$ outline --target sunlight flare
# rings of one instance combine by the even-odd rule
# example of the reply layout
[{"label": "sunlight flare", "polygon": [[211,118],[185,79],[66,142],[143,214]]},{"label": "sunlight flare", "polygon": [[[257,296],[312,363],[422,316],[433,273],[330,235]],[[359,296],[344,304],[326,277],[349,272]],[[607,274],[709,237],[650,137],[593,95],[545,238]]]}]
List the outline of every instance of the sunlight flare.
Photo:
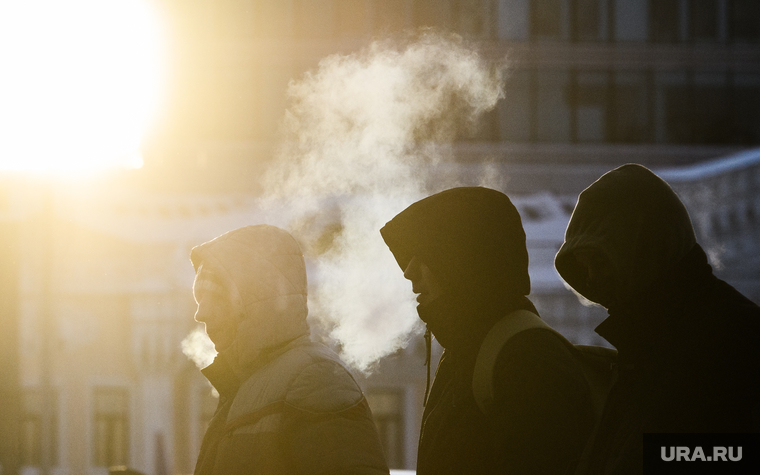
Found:
[{"label": "sunlight flare", "polygon": [[52,0],[31,0],[22,2],[0,2],[0,63],[3,72],[0,76],[0,170],[28,170],[67,174],[121,166],[134,168],[141,167],[140,142],[155,112],[163,79],[161,61],[163,45],[155,5],[147,0],[75,0],[64,2]]}]

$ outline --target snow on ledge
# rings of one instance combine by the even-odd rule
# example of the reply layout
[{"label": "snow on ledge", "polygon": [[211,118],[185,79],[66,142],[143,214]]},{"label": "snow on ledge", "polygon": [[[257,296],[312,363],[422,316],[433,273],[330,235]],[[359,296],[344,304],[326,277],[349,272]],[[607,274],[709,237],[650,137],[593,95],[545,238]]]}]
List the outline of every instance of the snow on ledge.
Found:
[{"label": "snow on ledge", "polygon": [[716,176],[722,174],[760,164],[760,148],[755,148],[746,151],[709,161],[689,166],[666,168],[654,170],[657,175],[668,182],[686,182],[695,181]]}]

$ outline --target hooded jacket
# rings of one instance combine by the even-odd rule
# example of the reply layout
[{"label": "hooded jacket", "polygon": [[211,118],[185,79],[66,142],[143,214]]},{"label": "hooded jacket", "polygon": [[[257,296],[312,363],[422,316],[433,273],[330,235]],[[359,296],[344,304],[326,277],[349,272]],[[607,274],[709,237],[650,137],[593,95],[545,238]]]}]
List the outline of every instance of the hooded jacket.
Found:
[{"label": "hooded jacket", "polygon": [[523,309],[537,312],[526,296],[529,292],[528,257],[520,216],[506,195],[487,188],[468,187],[452,189],[433,195],[413,204],[385,225],[380,232],[403,271],[415,256],[429,268],[443,289],[442,295],[430,303],[418,305],[418,314],[444,348],[424,412],[417,461],[417,475],[524,473],[572,473],[590,430],[590,404],[587,384],[565,344],[552,333],[539,329],[525,331],[510,339],[503,347],[494,366],[494,404],[490,414],[483,414],[477,406],[472,391],[473,368],[483,339],[494,324],[514,310]]},{"label": "hooded jacket", "polygon": [[619,376],[609,395],[593,452],[590,473],[599,474],[643,473],[643,433],[708,432],[740,432],[757,431],[757,403],[760,399],[760,344],[760,309],[730,286],[714,276],[705,254],[696,241],[688,213],[679,198],[666,183],[645,167],[629,164],[607,173],[581,193],[567,229],[565,241],[555,260],[557,271],[576,291],[592,301],[598,301],[600,296],[587,286],[586,271],[574,254],[577,250],[595,253],[611,268],[614,293],[608,318],[595,330],[618,349]]},{"label": "hooded jacket", "polygon": [[211,365],[202,371],[220,394],[219,405],[204,438],[195,471],[195,475],[278,474],[388,474],[378,436],[368,406],[358,385],[335,353],[323,345],[311,342],[307,322],[307,289],[304,259],[297,243],[287,232],[273,226],[259,225],[240,228],[194,248],[191,253],[191,260],[196,270],[209,267],[231,288],[242,311],[233,343],[219,354]]}]

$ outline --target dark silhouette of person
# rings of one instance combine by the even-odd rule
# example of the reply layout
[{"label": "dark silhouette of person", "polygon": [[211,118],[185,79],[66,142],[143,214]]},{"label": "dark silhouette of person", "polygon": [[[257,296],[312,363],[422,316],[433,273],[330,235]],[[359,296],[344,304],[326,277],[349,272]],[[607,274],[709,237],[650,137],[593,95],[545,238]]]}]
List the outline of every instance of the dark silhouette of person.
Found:
[{"label": "dark silhouette of person", "polygon": [[686,208],[668,184],[642,165],[628,164],[605,174],[580,194],[566,232],[565,241],[555,259],[556,268],[565,281],[582,296],[607,308],[609,315],[595,330],[618,350],[618,378],[609,395],[591,456],[589,474],[630,474],[643,472],[643,433],[736,433],[757,431],[757,405],[760,400],[760,308],[713,274],[705,253],[698,243]]},{"label": "dark silhouette of person", "polygon": [[382,236],[418,297],[418,314],[444,349],[424,411],[417,460],[417,475],[518,473],[522,474],[571,473],[581,454],[591,428],[589,388],[569,349],[554,333],[541,329],[526,330],[509,339],[501,348],[493,368],[493,402],[487,412],[481,411],[473,395],[473,370],[482,342],[493,326],[516,310],[537,311],[527,296],[530,291],[526,238],[518,212],[506,195],[495,190],[478,187],[464,187],[447,190],[418,201],[396,216],[381,229]]},{"label": "dark silhouette of person", "polygon": [[196,475],[357,474],[362,475],[389,474],[379,438],[368,406],[361,390],[350,373],[335,353],[324,345],[311,341],[307,321],[307,283],[304,259],[298,244],[290,234],[274,226],[258,225],[236,229],[194,248],[190,256],[197,275],[192,289],[198,306],[195,319],[205,324],[207,333],[219,353],[213,363],[201,371],[220,393],[219,405],[205,434],[195,470]]}]

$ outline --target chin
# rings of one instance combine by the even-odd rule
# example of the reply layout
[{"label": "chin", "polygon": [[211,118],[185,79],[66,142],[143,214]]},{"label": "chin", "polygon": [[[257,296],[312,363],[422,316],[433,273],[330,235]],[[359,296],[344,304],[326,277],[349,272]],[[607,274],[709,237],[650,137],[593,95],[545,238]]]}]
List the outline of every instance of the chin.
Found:
[{"label": "chin", "polygon": [[214,337],[208,336],[214,344],[215,351],[218,353],[224,351],[228,349],[232,346],[232,339],[221,338],[217,335]]},{"label": "chin", "polygon": [[231,348],[232,346],[232,342],[224,342],[226,343],[219,344],[215,344],[215,348],[217,352],[220,352],[225,351]]}]

